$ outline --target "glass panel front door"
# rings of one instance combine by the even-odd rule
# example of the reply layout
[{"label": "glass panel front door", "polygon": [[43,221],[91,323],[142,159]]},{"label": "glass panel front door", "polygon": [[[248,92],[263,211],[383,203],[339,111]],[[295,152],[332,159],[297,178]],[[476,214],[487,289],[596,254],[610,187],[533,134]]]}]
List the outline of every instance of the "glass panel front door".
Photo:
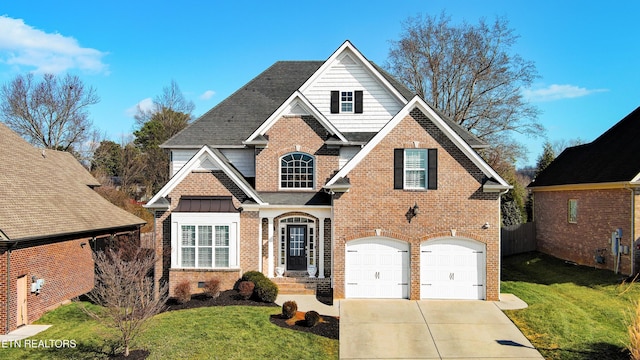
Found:
[{"label": "glass panel front door", "polygon": [[307,225],[289,225],[287,228],[287,239],[288,237],[287,246],[287,270],[306,270],[307,261],[306,254],[307,230]]}]

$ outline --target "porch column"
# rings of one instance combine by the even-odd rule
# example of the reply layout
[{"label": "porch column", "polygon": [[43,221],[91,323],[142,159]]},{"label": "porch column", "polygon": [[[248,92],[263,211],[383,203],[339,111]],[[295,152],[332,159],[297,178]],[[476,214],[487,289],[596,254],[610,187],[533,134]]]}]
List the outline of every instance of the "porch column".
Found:
[{"label": "porch column", "polygon": [[268,265],[267,278],[273,278],[274,276],[274,217],[268,217]]},{"label": "porch column", "polygon": [[324,278],[324,269],[325,265],[324,252],[324,228],[325,218],[320,216],[319,221],[319,234],[318,239],[319,243],[316,248],[319,248],[319,259],[318,264],[319,262],[318,271],[319,271],[318,278]]},{"label": "porch column", "polygon": [[263,266],[263,230],[262,226],[263,224],[262,219],[264,218],[260,217],[259,216],[258,235],[258,271],[262,272],[264,271]]}]

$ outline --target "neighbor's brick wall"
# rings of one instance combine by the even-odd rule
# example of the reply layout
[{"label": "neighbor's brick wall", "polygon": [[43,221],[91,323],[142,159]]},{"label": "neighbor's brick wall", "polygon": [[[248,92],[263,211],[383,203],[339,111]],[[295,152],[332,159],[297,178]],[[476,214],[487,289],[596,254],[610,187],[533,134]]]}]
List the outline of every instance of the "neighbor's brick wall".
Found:
[{"label": "neighbor's brick wall", "polygon": [[[18,277],[27,276],[27,324],[39,319],[47,311],[54,308],[64,302],[88,292],[94,287],[94,265],[89,238],[73,240],[11,250],[11,273],[9,285],[10,302],[9,315],[9,331],[16,330],[17,300],[17,291],[16,284]],[[7,301],[6,296],[7,276],[6,272],[8,251],[1,255],[0,267],[0,329],[0,333],[5,333],[6,327],[6,309]],[[30,292],[31,280],[32,276],[46,281],[38,295]],[[86,243],[84,247],[80,245]]]},{"label": "neighbor's brick wall", "polygon": [[[173,294],[173,289],[180,281],[187,280],[191,282],[194,293],[198,292],[197,287],[198,281],[209,280],[213,275],[221,280],[221,290],[229,290],[242,273],[251,270],[258,270],[258,242],[259,220],[257,211],[241,211],[239,228],[240,242],[239,255],[240,269],[231,271],[223,270],[198,270],[194,271],[170,270],[171,264],[171,252],[176,250],[171,249],[171,218],[170,211],[156,214],[156,254],[164,259],[156,265],[156,281],[168,281],[171,295]],[[177,185],[168,197],[171,203],[170,209],[174,209],[178,204],[181,196],[232,196],[233,205],[239,209],[242,205],[237,198],[243,196],[235,186],[230,186],[227,176],[219,172],[205,171],[207,172],[194,172],[188,175],[181,183]]]},{"label": "neighbor's brick wall", "polygon": [[[402,121],[349,173],[350,191],[337,197],[334,201],[335,248],[334,255],[334,298],[345,298],[344,287],[345,244],[352,240],[375,235],[375,229],[381,229],[382,235],[408,242],[410,246],[410,299],[420,299],[420,244],[434,238],[451,236],[451,230],[455,229],[456,235],[485,243],[487,248],[486,291],[486,300],[499,300],[499,234],[500,222],[498,193],[482,193],[483,173],[434,125],[420,111],[414,111]],[[395,148],[414,148],[414,141],[418,142],[418,148],[438,148],[438,189],[425,191],[393,190],[393,157]],[[409,223],[405,215],[415,203],[419,206],[420,214]],[[491,225],[488,229],[481,228],[486,221]]]},{"label": "neighbor's brick wall", "polygon": [[[534,191],[534,213],[536,226],[537,244],[539,250],[559,258],[575,262],[579,264],[614,270],[614,259],[611,253],[610,241],[612,232],[619,228],[623,229],[622,245],[633,246],[633,242],[630,238],[631,231],[631,192],[626,189],[605,189],[601,190],[543,191]],[[577,199],[577,223],[568,223],[568,199]],[[620,270],[623,274],[631,274],[631,255],[621,255]],[[595,262],[595,251],[600,248],[607,249],[605,263],[601,265]]]},{"label": "neighbor's brick wall", "polygon": [[296,151],[296,145],[300,146],[300,152],[307,153],[315,157],[315,190],[320,190],[338,167],[338,149],[327,149],[324,145],[325,129],[312,116],[284,116],[273,125],[266,134],[270,138],[267,148],[258,151],[256,157],[256,191],[278,191],[280,183],[279,175],[280,167],[280,158],[284,155]]}]

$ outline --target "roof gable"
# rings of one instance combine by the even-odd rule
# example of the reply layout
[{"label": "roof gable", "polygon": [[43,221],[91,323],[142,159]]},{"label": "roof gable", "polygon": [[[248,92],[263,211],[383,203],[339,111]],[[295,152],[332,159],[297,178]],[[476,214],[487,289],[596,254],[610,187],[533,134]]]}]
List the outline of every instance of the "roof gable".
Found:
[{"label": "roof gable", "polygon": [[626,182],[636,182],[640,176],[640,164],[637,160],[637,156],[640,152],[640,142],[636,140],[640,137],[640,106],[633,111],[597,138],[593,142],[565,149],[560,155],[543,170],[529,186],[534,187],[579,184],[588,184]]},{"label": "roof gable", "polygon": [[178,185],[194,170],[221,170],[237,185],[240,190],[261,205],[265,204],[257,193],[238,171],[234,168],[220,151],[205,145],[164,185],[145,206],[148,208],[168,208],[169,205],[165,198]]},{"label": "roof gable", "polygon": [[512,187],[480,157],[477,152],[454,131],[447,122],[440,117],[426,102],[416,95],[412,100],[407,103],[404,108],[389,121],[354,157],[327,182],[324,188],[334,188],[347,189],[348,187],[343,184],[342,179],[346,178],[350,171],[356,167],[369,153],[374,148],[413,110],[417,109],[424,113],[484,174],[488,178],[494,180],[490,190],[505,190]]},{"label": "roof gable", "polygon": [[347,139],[338,130],[322,113],[317,110],[301,92],[295,91],[261,126],[248,137],[245,143],[249,143],[255,140],[261,141],[266,132],[270,129],[273,124],[283,116],[288,115],[311,115],[331,134],[343,142],[347,142]]}]

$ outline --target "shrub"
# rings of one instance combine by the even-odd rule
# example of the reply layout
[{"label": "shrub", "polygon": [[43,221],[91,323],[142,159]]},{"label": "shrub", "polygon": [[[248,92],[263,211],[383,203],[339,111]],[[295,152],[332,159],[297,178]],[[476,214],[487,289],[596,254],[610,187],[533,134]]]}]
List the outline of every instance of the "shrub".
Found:
[{"label": "shrub", "polygon": [[317,325],[320,321],[320,315],[315,311],[310,311],[305,313],[305,318],[306,326],[309,327],[313,327]]},{"label": "shrub", "polygon": [[267,279],[267,278],[263,273],[256,271],[249,271],[245,273],[244,273],[242,277],[241,276],[241,281],[250,281],[254,283],[255,285],[259,281],[263,279]]},{"label": "shrub", "polygon": [[289,319],[293,318],[296,314],[297,310],[297,303],[294,301],[286,301],[282,306],[282,314],[284,318]]},{"label": "shrub", "polygon": [[259,279],[255,284],[254,293],[258,300],[264,302],[271,303],[275,301],[277,297],[278,293],[278,288],[276,284],[267,278]]},{"label": "shrub", "polygon": [[254,289],[255,286],[253,282],[249,281],[242,281],[238,284],[238,288],[239,294],[244,300],[248,299],[252,296]]},{"label": "shrub", "polygon": [[213,298],[217,298],[220,294],[220,280],[216,278],[212,278],[204,283],[203,292],[206,296]]},{"label": "shrub", "polygon": [[178,302],[182,304],[188,302],[191,298],[191,292],[190,285],[188,281],[183,281],[176,285],[175,289],[174,290],[175,297]]}]

